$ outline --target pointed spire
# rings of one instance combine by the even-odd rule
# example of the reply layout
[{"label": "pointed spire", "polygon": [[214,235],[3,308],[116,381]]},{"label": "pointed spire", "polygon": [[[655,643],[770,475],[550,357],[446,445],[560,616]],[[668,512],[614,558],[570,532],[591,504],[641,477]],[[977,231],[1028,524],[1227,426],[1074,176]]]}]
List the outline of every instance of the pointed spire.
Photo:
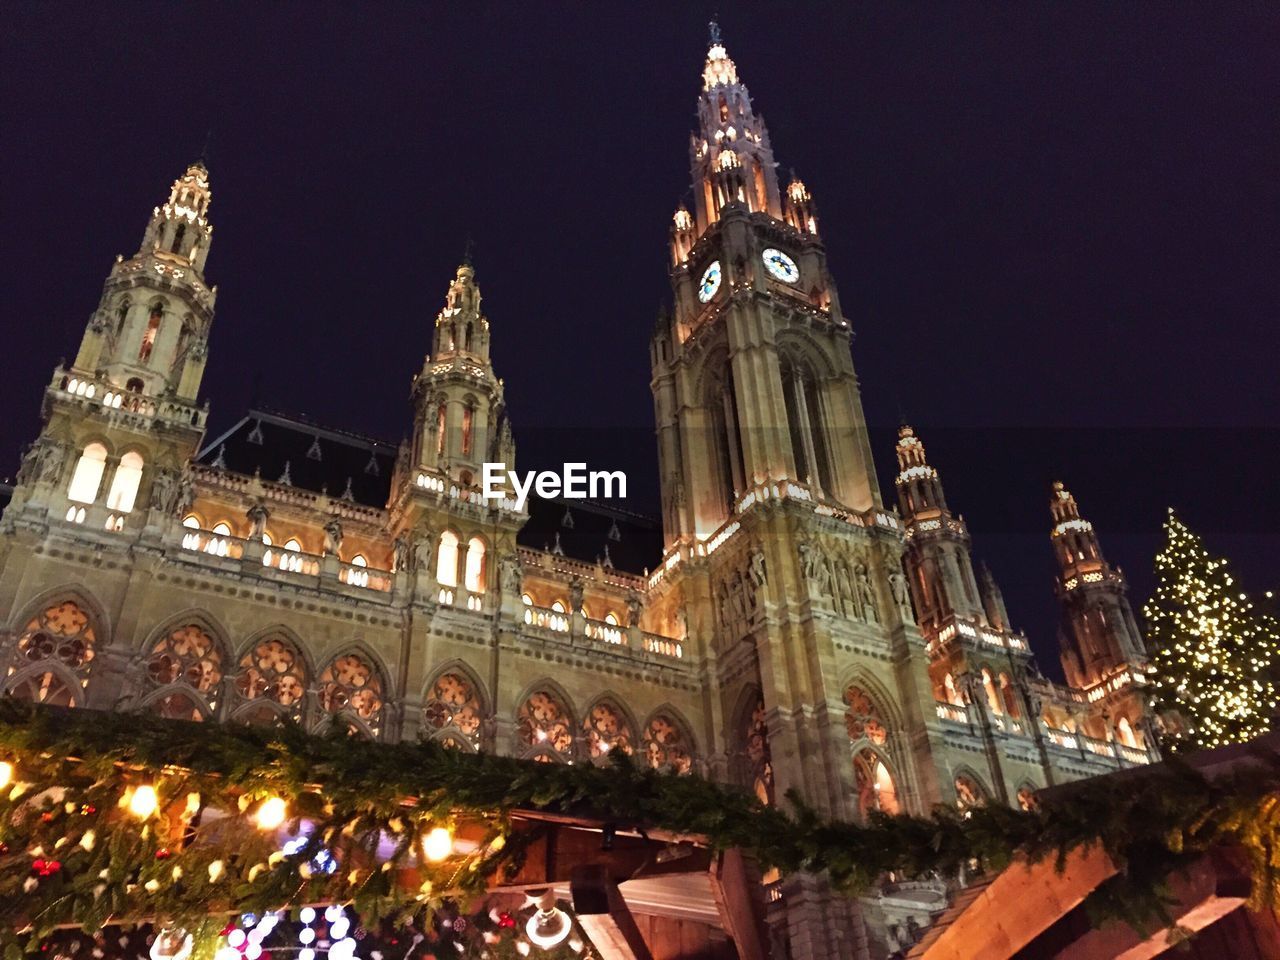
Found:
[{"label": "pointed spire", "polygon": [[718,22],[718,17],[714,17],[708,24],[709,38],[709,47],[714,47],[722,44],[721,28]]}]

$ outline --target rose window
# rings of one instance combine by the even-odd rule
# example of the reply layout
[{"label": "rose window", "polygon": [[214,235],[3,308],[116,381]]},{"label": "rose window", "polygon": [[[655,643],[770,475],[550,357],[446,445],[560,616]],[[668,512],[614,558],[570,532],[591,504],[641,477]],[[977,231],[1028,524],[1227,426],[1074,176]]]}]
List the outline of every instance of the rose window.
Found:
[{"label": "rose window", "polygon": [[688,744],[679,726],[668,716],[659,714],[650,721],[645,733],[645,751],[647,762],[655,769],[672,771],[681,774],[689,773],[692,769],[693,761]]},{"label": "rose window", "polygon": [[524,743],[532,747],[548,746],[557,753],[566,754],[571,752],[573,745],[573,733],[568,712],[554,695],[545,691],[537,691],[521,706],[518,715],[519,736]]}]

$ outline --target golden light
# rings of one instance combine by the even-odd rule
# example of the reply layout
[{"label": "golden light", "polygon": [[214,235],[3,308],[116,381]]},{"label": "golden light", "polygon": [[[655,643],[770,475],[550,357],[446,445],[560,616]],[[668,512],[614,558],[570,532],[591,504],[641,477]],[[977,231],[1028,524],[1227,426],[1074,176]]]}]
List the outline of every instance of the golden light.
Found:
[{"label": "golden light", "polygon": [[273,830],[282,825],[287,816],[287,804],[283,799],[277,796],[273,796],[264,801],[259,807],[256,816],[257,827],[263,831]]},{"label": "golden light", "polygon": [[14,765],[8,761],[0,761],[0,788],[6,787],[12,782],[14,774]]},{"label": "golden light", "polygon": [[158,799],[154,787],[149,784],[141,784],[134,789],[129,801],[129,809],[132,814],[140,819],[145,819],[151,816],[156,810],[158,806]]},{"label": "golden light", "polygon": [[453,837],[451,831],[445,827],[435,827],[423,838],[422,845],[423,853],[427,860],[434,862],[439,862],[444,860],[451,854],[453,846]]}]

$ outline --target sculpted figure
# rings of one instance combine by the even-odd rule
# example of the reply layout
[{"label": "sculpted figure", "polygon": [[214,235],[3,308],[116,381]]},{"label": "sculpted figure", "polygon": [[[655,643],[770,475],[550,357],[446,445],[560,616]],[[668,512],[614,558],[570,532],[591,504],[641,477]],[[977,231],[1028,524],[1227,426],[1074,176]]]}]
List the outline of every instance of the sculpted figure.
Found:
[{"label": "sculpted figure", "polygon": [[879,616],[873,589],[867,568],[862,562],[856,564],[854,574],[859,605],[862,609],[863,619],[879,623]]},{"label": "sculpted figure", "polygon": [[196,497],[196,492],[194,480],[190,473],[184,469],[179,484],[179,493],[175,512],[179,514],[184,515],[190,511],[194,505]]},{"label": "sculpted figure", "polygon": [[250,530],[249,539],[261,541],[264,536],[270,513],[263,502],[259,500],[252,505],[246,512],[246,516],[250,522]]},{"label": "sculpted figure", "polygon": [[749,561],[749,572],[752,580],[757,587],[763,587],[767,581],[766,565],[763,553],[758,550],[751,553]]},{"label": "sculpted figure", "polygon": [[50,483],[56,483],[62,464],[62,454],[55,443],[46,443],[41,445],[39,456],[39,463],[40,471],[39,478],[41,482]]},{"label": "sculpted figure", "polygon": [[502,586],[503,592],[512,596],[519,596],[521,592],[523,576],[522,565],[517,555],[512,554],[504,557],[501,562],[502,574]]},{"label": "sculpted figure", "polygon": [[403,535],[398,535],[393,542],[393,562],[395,571],[408,570],[410,562],[410,550],[408,542]]},{"label": "sculpted figure", "polygon": [[633,590],[628,593],[626,604],[628,613],[628,626],[634,627],[639,626],[643,606],[640,594]]},{"label": "sculpted figure", "polygon": [[583,606],[584,596],[584,585],[580,577],[574,576],[569,583],[569,591],[570,607],[572,612],[576,612],[581,610]]},{"label": "sculpted figure", "polygon": [[324,554],[339,554],[343,540],[343,529],[337,518],[333,518],[324,526]]},{"label": "sculpted figure", "polygon": [[431,567],[432,551],[431,537],[428,533],[421,536],[415,541],[413,551],[414,569],[418,571],[429,571]]},{"label": "sculpted figure", "polygon": [[905,575],[899,571],[895,570],[889,574],[889,581],[894,603],[898,608],[904,621],[914,623],[914,614],[907,582]]}]

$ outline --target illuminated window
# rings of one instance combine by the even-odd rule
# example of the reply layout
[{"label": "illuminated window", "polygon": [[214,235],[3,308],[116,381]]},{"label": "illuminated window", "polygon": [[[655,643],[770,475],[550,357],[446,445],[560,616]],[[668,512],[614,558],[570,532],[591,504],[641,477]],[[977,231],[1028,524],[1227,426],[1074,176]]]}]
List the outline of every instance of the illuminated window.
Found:
[{"label": "illuminated window", "polygon": [[1132,748],[1139,748],[1139,744],[1128,718],[1121,718],[1117,725],[1116,730],[1117,737],[1123,745]]},{"label": "illuminated window", "polygon": [[878,811],[892,815],[901,812],[895,784],[892,777],[882,759],[872,750],[864,749],[854,757],[855,777],[860,812],[865,817],[870,811]]},{"label": "illuminated window", "polygon": [[155,343],[163,316],[163,309],[161,305],[157,305],[152,308],[148,324],[143,336],[139,349],[138,360],[144,363],[148,361],[153,351]]},{"label": "illuminated window", "polygon": [[222,536],[230,536],[232,532],[229,526],[226,522],[219,522],[213,527],[212,531],[215,535]]},{"label": "illuminated window", "polygon": [[436,579],[442,586],[457,587],[458,546],[459,542],[457,535],[451,531],[446,530],[441,536],[437,556]]},{"label": "illuminated window", "polygon": [[281,635],[271,635],[260,640],[240,660],[235,681],[235,688],[241,698],[248,701],[259,701],[258,706],[237,714],[237,718],[252,723],[275,724],[283,714],[299,718],[308,684],[307,670],[302,656],[291,641]]},{"label": "illuminated window", "polygon": [[1007,673],[1001,673],[999,677],[1000,691],[1005,713],[1012,718],[1017,718],[1022,714],[1019,707],[1017,690]]},{"label": "illuminated window", "polygon": [[562,614],[567,612],[567,606],[562,600],[557,600],[553,602],[551,609],[556,612]]},{"label": "illuminated window", "polygon": [[571,754],[574,740],[571,717],[567,708],[553,692],[540,690],[531,695],[520,708],[517,715],[518,731],[521,740],[532,750],[547,748],[561,755]]},{"label": "illuminated window", "polygon": [[665,714],[658,714],[649,721],[644,737],[644,751],[647,764],[654,769],[684,774],[691,772],[693,765],[693,759],[690,747],[679,725],[673,718]]},{"label": "illuminated window", "polygon": [[989,706],[992,712],[997,715],[1002,715],[1004,711],[999,694],[996,689],[995,684],[989,670],[985,668],[982,671],[983,684]]},{"label": "illuminated window", "polygon": [[383,706],[381,681],[375,669],[361,655],[350,653],[334,659],[321,675],[319,682],[319,695],[322,708],[329,714],[342,715],[357,720],[376,736]]},{"label": "illuminated window", "polygon": [[68,499],[86,504],[95,502],[105,467],[107,451],[101,443],[92,443],[86,446],[76,465],[67,493]]},{"label": "illuminated window", "polygon": [[211,713],[215,708],[222,676],[222,653],[216,640],[200,625],[189,623],[173,629],[154,645],[147,666],[148,678],[159,687],[182,684],[187,689],[172,691],[152,703],[152,709],[163,716],[175,719],[203,720],[207,713],[199,707],[204,704]]},{"label": "illuminated window", "polygon": [[[5,686],[5,693],[16,698],[61,706],[78,706],[83,704],[83,685],[86,680],[90,663],[94,657],[96,636],[88,614],[73,600],[65,600],[48,607],[28,622],[17,642],[14,668],[10,671],[19,677]],[[30,674],[22,669],[28,664],[41,664],[58,670],[36,667]],[[67,671],[79,681],[73,682]]]},{"label": "illuminated window", "polygon": [[200,523],[198,519],[195,515],[187,515],[182,522],[182,526],[189,529],[198,530],[200,527]]},{"label": "illuminated window", "polygon": [[141,455],[134,451],[130,451],[123,456],[116,470],[106,502],[107,508],[128,514],[133,508],[141,479],[144,461]]},{"label": "illuminated window", "polygon": [[366,558],[362,555],[358,554],[350,560],[351,565],[359,567],[366,567],[368,566]]},{"label": "illuminated window", "polygon": [[[473,685],[462,673],[450,672],[438,677],[433,684],[424,711],[424,718],[432,730],[459,733],[462,739],[473,746],[478,746],[482,719],[481,705]],[[447,737],[440,740],[447,745],[457,744],[457,738]]]},{"label": "illuminated window", "polygon": [[479,537],[473,537],[469,542],[466,555],[464,586],[470,593],[483,593],[485,589],[485,544]]},{"label": "illuminated window", "polygon": [[272,546],[273,541],[268,533],[264,532],[262,536],[262,541],[265,546]]},{"label": "illuminated window", "polygon": [[985,794],[982,788],[974,778],[961,774],[955,778],[954,784],[956,793],[956,804],[963,811],[981,805],[985,802]]},{"label": "illuminated window", "polygon": [[616,614],[610,612],[606,614],[604,619],[605,623],[615,626],[619,626],[619,620]]},{"label": "illuminated window", "polygon": [[529,594],[526,593],[522,595],[522,601],[524,605],[529,606],[533,606],[533,600]]},{"label": "illuminated window", "polygon": [[604,700],[594,705],[582,723],[590,757],[601,757],[617,750],[629,756],[633,751],[634,735],[630,726],[620,708],[610,701]]},{"label": "illuminated window", "polygon": [[880,713],[869,697],[860,687],[853,685],[846,690],[844,698],[849,707],[846,716],[846,727],[850,741],[855,743],[865,739],[878,746],[883,746],[887,739],[887,730]]},{"label": "illuminated window", "polygon": [[470,456],[472,451],[472,443],[474,412],[472,407],[468,406],[463,409],[462,436],[462,452],[463,456]]},{"label": "illuminated window", "polygon": [[446,429],[446,407],[443,403],[439,405],[437,412],[437,426],[436,449],[437,455],[443,455],[445,449]]}]

